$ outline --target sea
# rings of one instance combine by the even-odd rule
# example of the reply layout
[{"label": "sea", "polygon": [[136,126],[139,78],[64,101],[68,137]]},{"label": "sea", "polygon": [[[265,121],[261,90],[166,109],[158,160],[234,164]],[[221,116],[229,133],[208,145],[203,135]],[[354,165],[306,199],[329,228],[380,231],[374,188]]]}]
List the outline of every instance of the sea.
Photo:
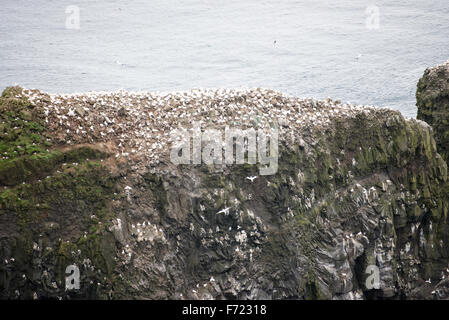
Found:
[{"label": "sea", "polygon": [[415,85],[426,68],[449,60],[449,0],[276,0],[75,0],[0,0],[0,89],[16,84],[55,93],[69,93],[89,91],[115,91],[121,89],[140,91],[177,91],[198,88],[235,88],[266,87],[299,97],[330,98],[344,102],[392,108],[401,111],[405,117],[416,117]]}]

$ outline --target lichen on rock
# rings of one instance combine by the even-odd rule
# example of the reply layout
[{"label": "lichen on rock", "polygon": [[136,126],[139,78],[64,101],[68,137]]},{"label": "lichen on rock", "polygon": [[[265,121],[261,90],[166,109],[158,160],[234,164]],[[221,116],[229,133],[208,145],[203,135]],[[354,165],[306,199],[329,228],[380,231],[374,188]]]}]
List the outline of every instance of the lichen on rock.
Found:
[{"label": "lichen on rock", "polygon": [[[0,298],[125,299],[355,299],[447,298],[449,292],[445,282],[448,275],[448,195],[447,164],[439,154],[441,141],[436,145],[431,126],[417,120],[405,119],[397,111],[339,103],[331,100],[300,99],[264,89],[232,90],[202,90],[172,93],[125,92],[58,95],[15,87],[6,89],[1,97],[0,222]],[[247,128],[279,128],[278,171],[272,175],[260,175],[258,164],[208,165],[175,165],[170,162],[170,130],[181,127],[190,130],[194,122],[221,130],[228,126]],[[81,290],[65,290],[65,267],[75,264],[80,268]],[[373,265],[379,270],[380,285],[376,288],[366,287],[366,280]]]},{"label": "lichen on rock", "polygon": [[438,145],[438,149],[440,153],[446,161],[449,159],[449,124],[448,120],[449,108],[449,61],[441,65],[426,69],[421,79],[419,80],[416,94],[418,110],[417,118],[426,122],[435,130],[435,139]]}]

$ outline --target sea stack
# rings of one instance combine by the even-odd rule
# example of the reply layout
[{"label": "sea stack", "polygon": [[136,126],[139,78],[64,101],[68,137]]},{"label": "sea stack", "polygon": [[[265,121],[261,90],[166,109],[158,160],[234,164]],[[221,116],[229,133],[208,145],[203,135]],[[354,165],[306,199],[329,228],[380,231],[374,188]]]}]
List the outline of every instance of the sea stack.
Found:
[{"label": "sea stack", "polygon": [[419,81],[416,95],[418,111],[417,118],[426,122],[434,128],[435,132],[435,139],[437,142],[439,152],[448,162],[449,158],[449,60],[445,63],[438,66],[426,69],[423,76]]}]

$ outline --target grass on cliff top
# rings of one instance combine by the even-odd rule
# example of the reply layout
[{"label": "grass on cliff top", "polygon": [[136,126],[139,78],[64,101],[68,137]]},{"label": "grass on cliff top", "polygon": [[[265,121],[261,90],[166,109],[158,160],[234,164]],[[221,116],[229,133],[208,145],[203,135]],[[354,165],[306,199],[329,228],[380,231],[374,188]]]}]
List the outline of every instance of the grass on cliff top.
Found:
[{"label": "grass on cliff top", "polygon": [[65,162],[80,162],[86,159],[94,159],[103,158],[107,155],[94,149],[86,147],[75,149],[65,152],[61,152],[52,148],[51,137],[47,131],[44,121],[45,117],[41,108],[32,105],[27,98],[21,96],[23,90],[18,87],[10,87],[5,89],[0,98],[0,185],[13,186],[23,182],[29,182],[33,180],[41,179],[49,175],[59,166]]},{"label": "grass on cliff top", "polygon": [[[37,106],[33,106],[26,97],[22,97],[22,89],[18,87],[8,87],[0,97],[0,186],[4,186],[4,190],[0,194],[0,208],[4,209],[21,210],[29,208],[27,202],[34,202],[30,197],[26,197],[22,189],[32,185],[48,187],[49,182],[47,178],[58,172],[55,176],[65,176],[60,172],[65,170],[62,165],[74,163],[82,163],[89,159],[95,160],[107,157],[106,153],[87,147],[76,148],[63,152],[52,148],[51,137],[45,126],[43,110]],[[80,176],[72,174],[71,176],[74,181]],[[89,164],[88,170],[93,171],[93,167]],[[82,199],[87,194],[79,194]],[[70,199],[70,195],[67,194],[63,196]],[[58,184],[58,181],[53,181],[53,184]],[[90,185],[85,180],[85,185]],[[32,194],[38,194],[37,190]]]},{"label": "grass on cliff top", "polygon": [[47,173],[54,165],[50,160],[54,154],[49,149],[52,145],[45,128],[43,124],[43,115],[42,110],[33,106],[27,98],[21,96],[22,89],[18,87],[10,87],[5,89],[0,98],[0,185],[14,185],[22,182],[40,172]]},{"label": "grass on cliff top", "polygon": [[51,145],[44,133],[45,129],[42,122],[43,116],[38,108],[34,108],[28,100],[29,99],[18,96],[22,93],[20,88],[13,87],[5,89],[0,98],[0,150],[1,154],[0,163],[6,162],[21,156],[45,153],[47,148]]}]

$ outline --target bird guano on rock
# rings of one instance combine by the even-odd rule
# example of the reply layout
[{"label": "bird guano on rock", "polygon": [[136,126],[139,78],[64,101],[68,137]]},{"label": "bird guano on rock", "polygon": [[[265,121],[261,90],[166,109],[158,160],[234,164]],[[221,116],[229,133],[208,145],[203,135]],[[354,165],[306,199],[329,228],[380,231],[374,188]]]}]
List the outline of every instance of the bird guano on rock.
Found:
[{"label": "bird guano on rock", "polygon": [[211,129],[223,130],[227,126],[242,129],[253,128],[260,129],[279,128],[279,140],[290,146],[296,141],[302,141],[304,133],[313,130],[321,131],[331,125],[333,118],[354,117],[361,112],[373,113],[382,111],[378,108],[352,105],[348,103],[335,102],[329,99],[321,100],[289,96],[273,90],[261,88],[252,89],[196,89],[189,91],[167,92],[137,92],[121,90],[114,92],[94,92],[63,94],[47,93],[33,89],[23,89],[22,93],[32,104],[43,107],[46,124],[59,140],[59,144],[78,144],[104,142],[113,142],[117,151],[117,158],[136,159],[144,160],[154,165],[161,160],[167,160],[173,143],[170,138],[170,132],[176,129],[184,128],[191,129],[194,123],[200,124],[202,130]]}]

